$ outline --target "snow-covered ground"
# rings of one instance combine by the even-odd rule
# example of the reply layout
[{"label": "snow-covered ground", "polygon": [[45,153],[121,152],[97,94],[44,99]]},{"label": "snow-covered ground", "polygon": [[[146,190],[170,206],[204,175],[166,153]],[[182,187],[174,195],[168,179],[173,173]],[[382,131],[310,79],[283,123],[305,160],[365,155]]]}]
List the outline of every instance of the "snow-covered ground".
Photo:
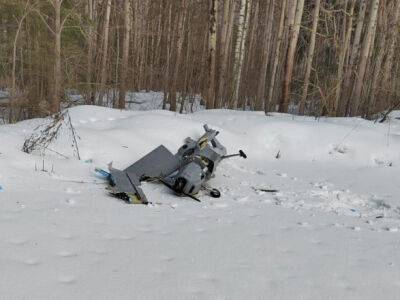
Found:
[{"label": "snow-covered ground", "polygon": [[[219,110],[180,115],[165,111],[123,111],[81,105],[69,111],[77,132],[81,161],[77,160],[71,147],[71,136],[65,130],[44,158],[38,154],[29,155],[20,151],[24,140],[43,119],[30,120],[0,127],[0,219],[0,294],[2,299],[313,299],[400,299],[400,121],[378,124],[355,118],[319,119],[276,114],[267,117],[261,113]],[[232,153],[242,148],[248,155],[248,160],[234,159],[222,162],[211,185],[221,190],[222,198],[213,199],[201,194],[202,203],[175,196],[162,185],[144,183],[143,188],[153,206],[129,205],[107,195],[102,181],[94,176],[94,166],[105,167],[110,161],[116,168],[124,168],[161,143],[174,152],[187,136],[200,137],[204,122],[221,131],[219,139]],[[274,194],[262,189],[278,189]]]}]

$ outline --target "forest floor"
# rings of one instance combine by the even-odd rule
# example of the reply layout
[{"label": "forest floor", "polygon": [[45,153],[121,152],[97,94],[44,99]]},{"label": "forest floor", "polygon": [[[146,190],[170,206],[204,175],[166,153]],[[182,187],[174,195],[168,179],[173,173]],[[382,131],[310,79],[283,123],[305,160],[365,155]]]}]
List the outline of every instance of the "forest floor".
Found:
[{"label": "forest floor", "polygon": [[[24,141],[44,119],[37,119],[0,127],[0,296],[5,299],[292,299],[398,299],[400,286],[400,122],[395,120],[384,124],[377,124],[357,118],[328,118],[318,119],[277,114],[266,116],[261,113],[222,110],[204,111],[182,115],[164,111],[123,111],[100,107],[81,106],[70,109],[72,121],[79,136],[78,143],[81,160],[77,160],[71,147],[71,137],[66,130],[50,148],[56,152],[25,154],[21,150]],[[94,175],[94,167],[106,167],[112,160],[115,168],[124,168],[160,144],[175,152],[187,136],[200,137],[204,122],[220,131],[219,139],[231,154],[243,148],[249,159],[233,159],[222,162],[210,184],[222,191],[222,198],[214,199],[200,194],[201,203],[174,195],[161,184],[144,183],[142,188],[154,205],[130,205],[107,195],[104,183]],[[264,192],[271,188],[278,192]]]}]

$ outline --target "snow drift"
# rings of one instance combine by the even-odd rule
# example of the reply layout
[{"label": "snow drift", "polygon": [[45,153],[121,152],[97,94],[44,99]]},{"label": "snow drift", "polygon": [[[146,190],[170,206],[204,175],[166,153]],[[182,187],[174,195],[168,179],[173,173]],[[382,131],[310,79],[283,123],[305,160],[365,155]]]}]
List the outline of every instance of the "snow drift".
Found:
[{"label": "snow drift", "polygon": [[[76,130],[81,161],[76,159],[67,127],[63,127],[58,138],[45,153],[36,152],[30,155],[20,151],[24,141],[44,119],[29,120],[13,125],[0,126],[0,196],[0,292],[6,298],[106,299],[113,297],[120,299],[242,299],[345,298],[360,299],[396,299],[400,283],[397,265],[400,255],[395,247],[400,224],[400,188],[396,181],[400,174],[400,128],[396,120],[381,125],[356,118],[313,118],[274,114],[267,116],[261,113],[223,110],[205,111],[182,115],[164,111],[123,111],[91,106],[79,106],[69,110],[73,125]],[[210,183],[222,191],[221,199],[212,199],[201,194],[202,204],[172,195],[163,185],[144,183],[143,190],[155,204],[149,207],[128,205],[107,195],[102,181],[96,178],[93,171],[95,166],[104,167],[112,161],[115,167],[123,168],[162,143],[174,153],[187,136],[200,136],[205,122],[220,131],[219,139],[231,153],[243,148],[250,158],[223,162]]]}]

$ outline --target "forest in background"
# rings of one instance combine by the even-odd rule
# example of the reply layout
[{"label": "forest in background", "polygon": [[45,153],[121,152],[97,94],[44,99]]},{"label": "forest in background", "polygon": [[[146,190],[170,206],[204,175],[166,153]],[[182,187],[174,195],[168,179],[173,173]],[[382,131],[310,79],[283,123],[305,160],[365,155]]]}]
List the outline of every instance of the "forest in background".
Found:
[{"label": "forest in background", "polygon": [[246,109],[269,112],[277,111],[316,116],[362,116],[368,118],[378,112],[397,108],[400,104],[400,64],[399,37],[400,1],[395,0],[81,0],[0,0],[0,90],[7,91],[0,100],[0,110],[6,113],[7,122],[11,122],[55,113],[68,104],[66,95],[72,91],[82,95],[86,104],[107,105],[125,109],[126,94],[131,91],[158,91],[164,94],[163,108],[180,111],[183,102],[192,101],[199,96],[205,108]]}]

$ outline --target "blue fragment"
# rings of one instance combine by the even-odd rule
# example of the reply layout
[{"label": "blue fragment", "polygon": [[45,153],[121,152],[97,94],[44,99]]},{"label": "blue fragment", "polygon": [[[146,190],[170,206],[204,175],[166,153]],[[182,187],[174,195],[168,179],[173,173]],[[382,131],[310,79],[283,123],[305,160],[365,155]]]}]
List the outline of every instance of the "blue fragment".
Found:
[{"label": "blue fragment", "polygon": [[109,179],[111,175],[110,173],[106,172],[106,171],[99,168],[95,168],[96,175],[98,178],[105,179]]},{"label": "blue fragment", "polygon": [[0,187],[0,192],[3,192],[4,190],[4,189],[1,185]]}]

